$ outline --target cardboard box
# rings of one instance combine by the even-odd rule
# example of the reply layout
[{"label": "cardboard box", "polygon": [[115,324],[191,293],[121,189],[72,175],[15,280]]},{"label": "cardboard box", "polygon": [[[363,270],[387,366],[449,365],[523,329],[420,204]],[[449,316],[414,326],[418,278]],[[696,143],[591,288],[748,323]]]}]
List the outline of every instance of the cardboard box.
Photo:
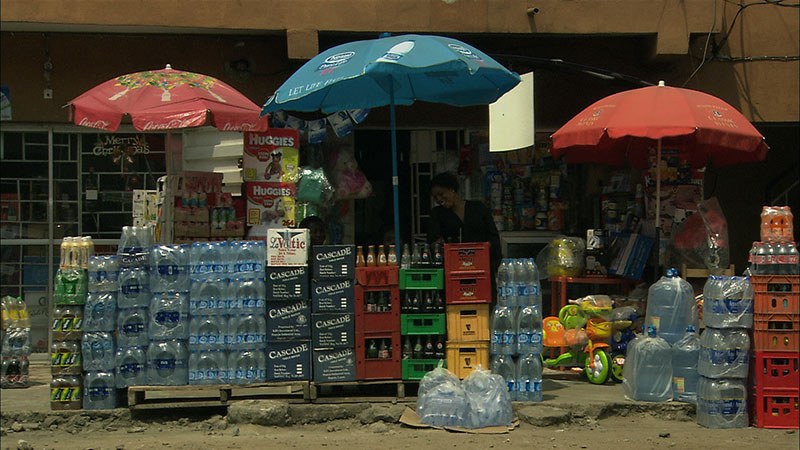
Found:
[{"label": "cardboard box", "polygon": [[267,336],[267,341],[286,341],[307,340],[311,338],[311,330],[310,326],[311,314],[310,306],[308,300],[291,300],[287,301],[282,301],[270,302],[266,308]]},{"label": "cardboard box", "polygon": [[315,349],[324,348],[339,348],[354,347],[355,337],[354,314],[350,313],[336,313],[312,314],[312,344]]},{"label": "cardboard box", "polygon": [[329,280],[318,280],[314,279],[312,283],[312,309],[314,313],[325,313],[329,312],[344,313],[354,313],[354,294],[355,279]]},{"label": "cardboard box", "polygon": [[267,301],[276,300],[303,299],[309,299],[309,271],[307,266],[298,266],[296,267],[268,267],[266,270]]},{"label": "cardboard box", "polygon": [[312,354],[310,342],[306,340],[300,341],[268,342],[266,349],[267,367],[267,371],[266,376],[268,381],[280,381],[311,380],[312,376]]},{"label": "cardboard box", "polygon": [[356,364],[355,349],[351,347],[340,349],[335,349],[313,350],[313,380],[316,382],[331,382],[352,381],[356,379]]},{"label": "cardboard box", "polygon": [[244,181],[269,181],[282,182],[293,181],[296,177],[299,166],[299,148],[300,144],[299,131],[294,129],[280,129],[276,128],[263,132],[244,132],[244,138],[243,159],[242,164]]},{"label": "cardboard box", "polygon": [[294,183],[271,182],[245,182],[247,206],[246,220],[247,226],[255,226],[267,228],[282,227],[296,227],[295,219],[296,213],[295,201],[296,197],[296,187]]},{"label": "cardboard box", "polygon": [[312,248],[312,257],[313,279],[342,279],[355,277],[355,245],[323,245]]},{"label": "cardboard box", "polygon": [[267,267],[283,267],[306,266],[308,261],[308,252],[309,230],[305,229],[279,228],[272,228],[266,231],[267,253]]},{"label": "cardboard box", "polygon": [[636,280],[640,279],[646,265],[650,251],[654,243],[654,239],[640,234],[633,234],[623,233],[616,237],[616,242],[612,249],[611,260],[608,269],[609,274],[620,276]]}]

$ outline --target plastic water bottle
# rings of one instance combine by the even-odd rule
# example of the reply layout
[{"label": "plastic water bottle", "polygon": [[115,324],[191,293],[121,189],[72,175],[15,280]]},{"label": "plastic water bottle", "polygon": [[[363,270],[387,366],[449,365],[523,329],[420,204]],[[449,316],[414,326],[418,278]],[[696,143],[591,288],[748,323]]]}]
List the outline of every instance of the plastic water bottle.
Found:
[{"label": "plastic water bottle", "polygon": [[645,326],[651,326],[655,327],[657,335],[663,338],[671,345],[681,339],[687,326],[691,324],[697,326],[698,319],[695,305],[693,288],[687,281],[679,277],[677,269],[671,268],[667,270],[667,274],[649,288],[648,293]]},{"label": "plastic water bottle", "polygon": [[171,386],[184,385],[188,384],[188,359],[189,355],[185,341],[173,339],[171,340],[162,340],[152,341],[147,350],[147,382],[151,385],[164,385]]},{"label": "plastic water bottle", "polygon": [[698,373],[698,365],[700,346],[699,337],[696,332],[694,326],[691,325],[687,328],[685,336],[676,343],[672,348],[673,386],[673,400],[697,404],[697,384],[700,376]]},{"label": "plastic water bottle", "polygon": [[229,308],[230,311],[252,312],[256,313],[259,312],[264,313],[266,306],[266,286],[263,276],[259,279],[251,277],[243,278],[235,278],[231,279],[230,284],[231,297],[233,301]]},{"label": "plastic water bottle", "polygon": [[516,353],[520,355],[531,354],[541,354],[543,350],[542,343],[542,320],[541,309],[537,306],[525,306],[518,310],[515,324],[516,328],[517,347]]},{"label": "plastic water bottle", "polygon": [[498,355],[493,355],[490,364],[492,373],[502,376],[508,387],[508,391],[512,398],[512,400],[516,400],[515,396],[519,394],[516,388],[516,367],[511,355],[500,354]]},{"label": "plastic water bottle", "polygon": [[150,251],[150,290],[153,292],[187,292],[189,289],[189,259],[190,247],[186,244],[182,245],[161,245],[153,246]]},{"label": "plastic water bottle", "polygon": [[228,246],[225,240],[220,242],[196,242],[192,244],[190,255],[190,278],[193,280],[198,280],[216,277],[227,277],[229,260],[228,259]]},{"label": "plastic water bottle", "polygon": [[747,378],[749,368],[750,342],[746,329],[726,329],[706,328],[700,338],[700,349],[698,363],[698,374],[708,378]]},{"label": "plastic water bottle", "polygon": [[513,287],[511,277],[511,265],[509,259],[503,259],[496,273],[497,304],[503,306],[512,306],[513,301],[512,297]]},{"label": "plastic water bottle", "polygon": [[90,371],[85,374],[84,379],[83,408],[89,410],[113,409],[117,407],[117,399],[116,378],[112,369],[105,371]]},{"label": "plastic water bottle", "polygon": [[521,354],[519,357],[516,370],[516,395],[514,399],[519,401],[534,402],[542,402],[542,381],[543,365],[542,360],[539,354]]},{"label": "plastic water bottle", "polygon": [[750,424],[747,409],[747,400],[746,381],[738,379],[711,379],[702,376],[698,382],[698,397],[696,415],[696,420],[699,425],[709,428],[744,428]]},{"label": "plastic water bottle", "polygon": [[120,267],[119,262],[119,257],[115,255],[95,255],[90,257],[88,264],[88,288],[89,292],[96,292],[117,291],[119,288],[118,279]]},{"label": "plastic water bottle", "polygon": [[249,384],[266,381],[266,356],[263,348],[254,348],[250,347],[231,351],[228,358],[229,376],[228,383],[239,385]]},{"label": "plastic water bottle", "polygon": [[103,331],[99,332],[85,332],[81,344],[83,365],[84,371],[113,371],[116,367],[114,338],[112,333]]},{"label": "plastic water bottle", "polygon": [[672,399],[672,381],[673,377],[671,347],[664,339],[656,335],[655,327],[647,326],[647,336],[639,336],[629,344],[623,371],[623,390],[628,398],[635,400],[659,402],[667,401]]},{"label": "plastic water bottle", "polygon": [[149,317],[148,308],[136,307],[138,308],[118,308],[117,325],[117,333],[118,345],[122,347],[137,346],[145,346],[149,344],[148,333],[148,329]]},{"label": "plastic water bottle", "polygon": [[189,359],[189,385],[210,385],[223,384],[227,383],[227,353],[223,350],[210,350],[192,349]]},{"label": "plastic water bottle", "polygon": [[538,305],[541,309],[541,301],[542,303],[540,278],[538,268],[533,257],[525,260],[528,285],[528,298],[525,304],[528,305]]},{"label": "plastic water bottle", "polygon": [[256,314],[249,313],[232,316],[233,325],[231,329],[231,333],[233,338],[231,349],[238,349],[259,348],[263,349],[266,343],[266,321],[264,313]]},{"label": "plastic water bottle", "polygon": [[514,316],[512,308],[505,306],[501,306],[498,302],[493,312],[491,320],[491,336],[490,354],[500,354],[513,355],[516,350],[516,329],[514,323]]},{"label": "plastic water bottle", "polygon": [[217,315],[203,315],[201,316],[192,316],[189,325],[189,343],[190,349],[225,349],[225,337],[227,333],[227,328],[228,320],[227,316]]},{"label": "plastic water bottle", "polygon": [[145,346],[133,346],[129,347],[118,347],[115,357],[116,361],[116,384],[117,388],[124,388],[132,386],[146,385],[146,363],[147,359]]},{"label": "plastic water bottle", "polygon": [[30,355],[32,350],[31,343],[30,328],[10,328],[3,333],[2,346],[2,356],[25,356]]},{"label": "plastic water bottle", "polygon": [[118,306],[122,308],[145,307],[149,306],[151,296],[149,286],[149,274],[147,269],[138,267],[124,267],[120,269],[119,278],[120,289],[118,297]]},{"label": "plastic water bottle", "polygon": [[86,298],[86,302],[84,308],[84,318],[83,327],[84,331],[114,331],[116,327],[117,313],[117,298],[118,296],[116,292],[89,292]]},{"label": "plastic water bottle", "polygon": [[717,328],[752,328],[753,322],[753,289],[750,283],[749,277],[727,276],[720,276],[710,275],[703,288],[704,306],[704,322],[708,327]]},{"label": "plastic water bottle", "polygon": [[221,278],[217,277],[191,282],[189,301],[189,312],[193,315],[220,314],[227,314],[232,304],[232,298],[230,286],[227,278]]},{"label": "plastic water bottle", "polygon": [[231,265],[229,268],[229,273],[234,274],[253,274],[262,278],[265,274],[266,248],[264,241],[248,240],[250,241],[234,241],[230,243],[229,252]]},{"label": "plastic water bottle", "polygon": [[175,292],[163,292],[154,294],[149,310],[150,318],[150,322],[148,335],[151,340],[166,339],[188,339],[189,333],[189,323],[188,298],[186,294]]},{"label": "plastic water bottle", "polygon": [[514,288],[513,300],[511,306],[515,307],[520,307],[526,305],[528,301],[529,291],[529,275],[527,271],[527,265],[523,259],[512,259],[513,274],[512,277]]}]

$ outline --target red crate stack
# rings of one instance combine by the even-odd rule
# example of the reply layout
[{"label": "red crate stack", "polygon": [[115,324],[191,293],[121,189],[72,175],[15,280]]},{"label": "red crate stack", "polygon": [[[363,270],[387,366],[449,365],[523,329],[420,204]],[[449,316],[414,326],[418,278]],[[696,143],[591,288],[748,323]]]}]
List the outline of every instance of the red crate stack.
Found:
[{"label": "red crate stack", "polygon": [[393,332],[378,332],[356,333],[356,375],[358,380],[374,380],[385,379],[400,380],[402,375],[401,356],[401,343],[400,330]]},{"label": "red crate stack", "polygon": [[446,304],[491,303],[492,297],[492,290],[489,251],[489,242],[477,243],[445,244],[444,265]]},{"label": "red crate stack", "polygon": [[790,428],[797,429],[800,424],[800,275],[757,275],[751,277],[754,295],[753,346],[754,354],[751,361],[752,387],[750,399],[751,418],[754,426],[761,428]]},{"label": "red crate stack", "polygon": [[[360,380],[401,379],[400,297],[399,282],[399,271],[397,266],[383,266],[381,267],[361,267],[356,269],[355,304],[356,354],[356,377]],[[378,349],[377,355],[370,355],[376,351],[372,346]]]}]

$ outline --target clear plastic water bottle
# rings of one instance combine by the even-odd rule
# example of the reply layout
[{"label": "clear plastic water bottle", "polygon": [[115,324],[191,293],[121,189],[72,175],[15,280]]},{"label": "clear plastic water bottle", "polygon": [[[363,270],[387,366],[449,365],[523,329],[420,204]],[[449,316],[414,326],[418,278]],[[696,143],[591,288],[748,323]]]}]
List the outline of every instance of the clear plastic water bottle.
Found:
[{"label": "clear plastic water bottle", "polygon": [[530,402],[542,402],[542,381],[543,365],[542,360],[539,354],[521,354],[518,359],[516,371],[516,384],[517,394],[515,400]]},{"label": "clear plastic water bottle", "polygon": [[263,278],[265,273],[266,251],[265,241],[260,241],[250,240],[248,241],[234,241],[230,243],[229,252],[231,264],[229,273],[234,274],[252,274]]},{"label": "clear plastic water bottle", "polygon": [[687,328],[685,336],[676,343],[672,348],[673,386],[673,400],[697,404],[697,384],[699,379],[698,366],[700,346],[699,337],[695,330],[694,326],[691,325]]},{"label": "clear plastic water bottle", "polygon": [[708,327],[717,328],[752,328],[753,322],[753,289],[750,283],[749,277],[727,276],[720,276],[710,275],[703,288],[704,306],[704,322]]},{"label": "clear plastic water bottle", "polygon": [[116,327],[117,313],[117,300],[118,294],[115,292],[107,292],[90,292],[87,294],[86,301],[84,308],[84,318],[83,327],[84,331],[114,331]]},{"label": "clear plastic water bottle", "polygon": [[2,346],[2,356],[13,356],[30,355],[32,350],[31,343],[30,328],[10,328],[3,333]]},{"label": "clear plastic water bottle", "polygon": [[259,279],[253,277],[239,278],[239,277],[231,279],[230,284],[231,297],[233,301],[229,308],[231,312],[236,311],[245,312],[264,313],[266,306],[266,286],[263,276]]},{"label": "clear plastic water bottle", "polygon": [[200,316],[192,316],[190,320],[189,329],[189,343],[190,349],[225,349],[225,337],[227,333],[227,326],[228,320],[227,316],[219,315],[204,315]]},{"label": "clear plastic water bottle", "polygon": [[541,303],[542,301],[540,280],[538,268],[533,257],[525,260],[528,285],[528,298],[525,304],[528,305],[538,305],[541,309]]},{"label": "clear plastic water bottle", "polygon": [[83,365],[84,371],[112,371],[116,368],[114,335],[109,332],[101,331],[99,332],[85,332],[81,344]]},{"label": "clear plastic water bottle", "polygon": [[647,326],[647,336],[639,336],[629,344],[623,371],[623,389],[627,397],[634,400],[658,402],[672,400],[672,381],[673,377],[671,347],[664,339],[656,335],[655,327]]},{"label": "clear plastic water bottle", "polygon": [[191,353],[189,359],[189,385],[214,385],[227,383],[227,353],[223,350],[213,350],[191,349]]},{"label": "clear plastic water bottle", "polygon": [[542,317],[540,307],[531,305],[519,308],[515,322],[516,330],[517,345],[516,354],[523,355],[531,353],[537,355],[542,353],[543,349],[542,339],[543,335],[542,330]]},{"label": "clear plastic water bottle", "polygon": [[151,294],[149,287],[149,274],[147,269],[138,267],[124,267],[120,269],[119,277],[120,291],[117,299],[119,308],[145,307],[149,306]]},{"label": "clear plastic water bottle", "polygon": [[231,329],[233,337],[233,342],[230,348],[233,349],[264,348],[266,341],[266,321],[264,313],[256,314],[247,313],[249,314],[241,314],[232,316],[233,326]]},{"label": "clear plastic water bottle", "polygon": [[749,420],[747,405],[746,381],[739,379],[712,379],[701,377],[698,384],[696,420],[699,425],[709,428],[744,428],[749,426]]},{"label": "clear plastic water bottle", "polygon": [[189,301],[189,312],[193,315],[222,314],[227,314],[232,304],[232,295],[230,285],[227,278],[221,278],[217,277],[191,282]]},{"label": "clear plastic water bottle", "polygon": [[117,399],[116,376],[112,369],[103,371],[88,371],[84,376],[83,408],[89,410],[113,409],[117,407]]},{"label": "clear plastic water bottle", "polygon": [[511,277],[511,265],[509,259],[503,259],[497,271],[496,276],[497,304],[503,306],[512,306],[513,301],[512,297],[513,287]]},{"label": "clear plastic water bottle", "polygon": [[747,379],[749,367],[750,342],[746,329],[726,329],[706,328],[700,338],[700,349],[698,363],[698,374],[708,378],[734,378]]},{"label": "clear plastic water bottle", "polygon": [[152,341],[147,350],[147,382],[151,385],[160,385],[171,386],[184,385],[188,384],[188,362],[189,354],[185,341],[174,339],[169,340],[162,340]]},{"label": "clear plastic water bottle", "polygon": [[196,242],[192,244],[190,255],[190,278],[193,280],[200,280],[210,278],[226,277],[228,272],[229,258],[228,245],[225,240],[220,242]]},{"label": "clear plastic water bottle", "polygon": [[189,259],[190,247],[186,244],[182,245],[161,245],[153,246],[150,251],[150,290],[153,292],[188,292],[189,288]]},{"label": "clear plastic water bottle", "polygon": [[124,347],[135,346],[145,346],[149,344],[148,333],[148,325],[150,320],[148,308],[140,307],[135,308],[118,308],[117,323],[117,332],[118,346]]},{"label": "clear plastic water bottle", "polygon": [[677,269],[669,268],[664,276],[650,287],[648,292],[645,327],[652,326],[656,329],[656,333],[671,345],[683,337],[686,327],[691,324],[697,326],[698,321],[693,289],[690,283],[679,277]]},{"label": "clear plastic water bottle", "polygon": [[119,257],[115,255],[95,255],[90,257],[88,264],[88,288],[89,292],[100,292],[117,291],[119,287],[118,279],[120,267],[119,262]]},{"label": "clear plastic water bottle", "polygon": [[116,361],[116,384],[117,388],[124,388],[134,386],[146,385],[146,364],[147,358],[146,351],[147,347],[143,346],[133,346],[129,347],[118,347],[115,355]]},{"label": "clear plastic water bottle", "polygon": [[512,355],[500,354],[498,355],[493,355],[490,364],[492,373],[502,376],[506,382],[508,387],[508,391],[511,396],[512,400],[518,400],[515,398],[518,393],[516,386],[516,368]]},{"label": "clear plastic water bottle", "polygon": [[148,335],[151,340],[166,339],[188,339],[189,329],[188,297],[186,294],[177,292],[163,292],[154,294],[149,310],[150,316],[150,322]]},{"label": "clear plastic water bottle", "polygon": [[490,354],[500,354],[513,355],[516,351],[516,330],[514,320],[515,319],[512,308],[505,306],[501,306],[498,302],[493,312],[491,320],[491,335]]},{"label": "clear plastic water bottle", "polygon": [[529,293],[529,275],[527,271],[527,265],[523,259],[513,259],[512,262],[513,273],[512,278],[514,289],[513,299],[510,305],[516,308],[527,304]]},{"label": "clear plastic water bottle", "polygon": [[266,356],[263,348],[254,348],[242,348],[230,351],[228,359],[229,375],[230,377],[228,381],[230,384],[243,385],[266,381]]}]

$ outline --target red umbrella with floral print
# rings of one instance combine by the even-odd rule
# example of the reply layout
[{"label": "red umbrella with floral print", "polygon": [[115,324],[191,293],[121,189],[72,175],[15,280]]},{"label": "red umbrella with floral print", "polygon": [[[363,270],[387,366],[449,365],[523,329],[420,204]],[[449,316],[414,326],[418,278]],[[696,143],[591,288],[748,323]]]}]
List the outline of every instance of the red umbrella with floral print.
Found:
[{"label": "red umbrella with floral print", "polygon": [[263,131],[268,128],[267,119],[260,117],[261,108],[229,85],[213,77],[197,73],[175,70],[168,64],[165,69],[140,72],[118,76],[91,89],[69,102],[71,120],[78,125],[109,131],[116,131],[125,115],[130,116],[134,128],[141,131],[171,130],[211,125],[222,131],[244,131],[248,130]]}]

